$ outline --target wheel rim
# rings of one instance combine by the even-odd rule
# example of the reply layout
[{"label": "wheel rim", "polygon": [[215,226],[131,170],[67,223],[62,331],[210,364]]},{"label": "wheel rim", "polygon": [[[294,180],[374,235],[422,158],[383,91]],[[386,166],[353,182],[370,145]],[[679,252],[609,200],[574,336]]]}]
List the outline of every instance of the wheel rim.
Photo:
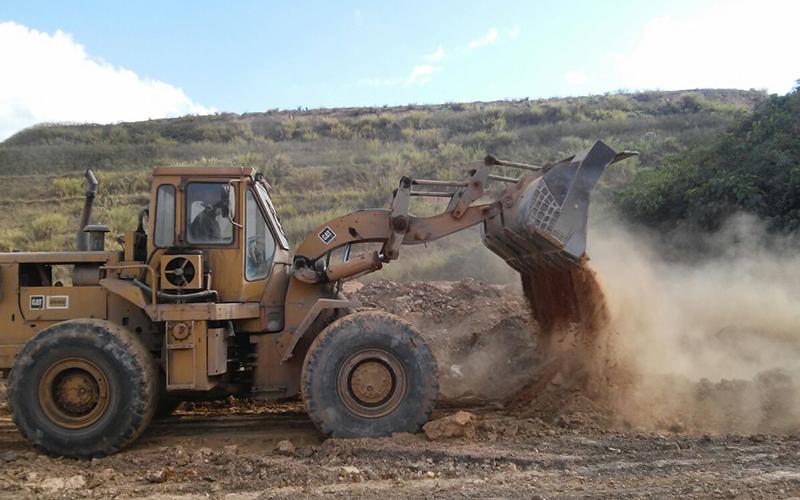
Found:
[{"label": "wheel rim", "polygon": [[392,353],[381,349],[366,349],[352,355],[343,363],[339,371],[337,381],[337,390],[342,401],[349,410],[360,416],[368,418],[377,418],[385,416],[395,410],[401,402],[405,394],[407,384],[405,372],[401,363]]},{"label": "wheel rim", "polygon": [[39,398],[43,411],[50,420],[61,427],[72,429],[81,429],[91,425],[101,418],[109,404],[109,392],[106,377],[96,364],[84,358],[69,358],[57,362],[48,368],[41,380],[39,387]]}]

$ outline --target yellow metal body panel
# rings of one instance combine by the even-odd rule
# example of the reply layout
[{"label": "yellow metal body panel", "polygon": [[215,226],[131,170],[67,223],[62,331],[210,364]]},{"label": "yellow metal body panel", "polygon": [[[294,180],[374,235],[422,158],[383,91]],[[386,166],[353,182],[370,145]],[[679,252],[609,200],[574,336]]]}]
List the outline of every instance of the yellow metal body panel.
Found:
[{"label": "yellow metal body panel", "polygon": [[154,321],[207,320],[217,321],[258,318],[260,314],[260,305],[256,303],[192,303],[190,304],[160,304],[156,306],[147,306],[146,311]]},{"label": "yellow metal body panel", "polygon": [[10,368],[12,366],[14,359],[16,355],[22,347],[22,344],[18,344],[16,345],[0,345],[0,371]]},{"label": "yellow metal body panel", "polygon": [[[100,252],[82,252],[89,255],[87,260],[80,260],[80,252],[58,252],[50,259],[45,259],[46,254],[38,253],[0,254],[0,354],[0,370],[10,370],[16,354],[28,340],[42,330],[61,321],[77,318],[109,319],[108,303],[109,293],[100,286],[20,286],[20,264],[59,264],[81,262],[90,262],[103,263],[113,254]],[[128,319],[137,315],[136,310],[116,315],[121,325],[123,316]]]},{"label": "yellow metal body panel", "polygon": [[107,315],[107,292],[102,286],[82,286],[80,287],[21,287],[20,292],[20,307],[23,318],[28,321],[60,321],[77,318],[98,318],[105,319]]},{"label": "yellow metal body panel", "polygon": [[73,252],[22,252],[0,253],[0,264],[5,263],[32,263],[55,264],[96,263],[105,263],[119,260],[119,256],[117,252],[99,252],[91,251],[81,252],[75,251]]},{"label": "yellow metal body panel", "polygon": [[[216,329],[208,329],[206,321],[167,321],[165,333],[167,390],[209,390],[216,385],[215,377],[225,372],[226,368],[227,353],[224,342],[224,330]],[[209,365],[209,357],[213,361]]]},{"label": "yellow metal body panel", "polygon": [[140,308],[145,308],[147,304],[145,298],[144,292],[130,280],[126,280],[115,278],[100,279],[100,285],[109,291],[123,298]]},{"label": "yellow metal body panel", "polygon": [[226,339],[227,335],[227,331],[223,328],[209,328],[207,332],[207,375],[212,376],[221,375],[227,371],[228,356]]},{"label": "yellow metal body panel", "polygon": [[[2,334],[1,344],[5,346],[22,346],[37,330],[32,331],[30,327],[26,326],[19,307],[19,273],[17,264],[6,263],[0,265],[0,283],[2,283],[2,297],[0,297],[0,326]],[[10,368],[10,364],[3,363],[0,368]]]}]

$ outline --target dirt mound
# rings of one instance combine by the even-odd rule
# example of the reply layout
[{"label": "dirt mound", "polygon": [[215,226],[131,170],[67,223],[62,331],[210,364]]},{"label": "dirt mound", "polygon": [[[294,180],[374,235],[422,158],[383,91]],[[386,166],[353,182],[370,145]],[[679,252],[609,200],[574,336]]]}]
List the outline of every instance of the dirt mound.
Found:
[{"label": "dirt mound", "polygon": [[401,316],[416,325],[429,341],[439,363],[441,399],[448,404],[465,405],[493,401],[515,410],[523,418],[537,418],[549,423],[571,427],[575,425],[607,427],[612,418],[607,406],[607,374],[609,366],[605,356],[609,338],[607,331],[608,315],[602,291],[590,268],[583,266],[573,266],[560,269],[548,269],[523,279],[521,288],[514,285],[489,285],[470,279],[457,282],[399,283],[384,281],[350,285],[350,293],[365,306],[380,308]]},{"label": "dirt mound", "polygon": [[348,283],[345,291],[364,306],[379,308],[400,316],[415,325],[428,340],[439,365],[440,387],[440,400],[452,404],[473,404],[477,402],[506,400],[522,386],[530,382],[533,367],[540,363],[535,337],[530,332],[536,328],[529,315],[527,305],[517,285],[489,285],[470,279],[458,282],[414,282],[398,283],[387,281],[377,281],[366,284]]},{"label": "dirt mound", "polygon": [[481,308],[481,313],[494,317],[498,316],[495,312],[485,309],[504,301],[499,299],[505,299],[508,304],[500,313],[515,311],[523,311],[525,307],[524,302],[520,301],[518,291],[512,287],[503,285],[488,285],[470,278],[457,282],[411,282],[399,283],[383,280],[372,282],[365,285],[355,282],[346,283],[345,292],[360,302],[362,306],[378,308],[397,315],[413,315],[414,319],[439,320],[444,323],[453,322],[455,315],[475,307]]},{"label": "dirt mound", "polygon": [[513,285],[489,285],[470,279],[457,282],[397,283],[386,281],[350,285],[350,294],[365,306],[380,308],[399,315],[416,325],[429,341],[439,363],[441,399],[448,404],[463,405],[494,401],[511,408],[523,418],[534,417],[549,423],[570,427],[577,425],[606,428],[613,419],[608,404],[612,364],[607,356],[610,339],[607,310],[603,293],[592,270],[584,265],[544,270],[523,278],[521,287]]}]

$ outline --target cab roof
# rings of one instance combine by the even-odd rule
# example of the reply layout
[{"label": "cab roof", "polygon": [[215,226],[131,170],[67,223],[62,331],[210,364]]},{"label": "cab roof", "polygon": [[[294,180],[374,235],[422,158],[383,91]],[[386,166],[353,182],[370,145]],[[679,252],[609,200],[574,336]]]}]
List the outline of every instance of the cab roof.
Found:
[{"label": "cab roof", "polygon": [[253,177],[257,171],[251,167],[201,167],[193,166],[191,167],[174,166],[170,167],[158,167],[154,169],[153,176],[211,176],[229,178],[246,176]]}]

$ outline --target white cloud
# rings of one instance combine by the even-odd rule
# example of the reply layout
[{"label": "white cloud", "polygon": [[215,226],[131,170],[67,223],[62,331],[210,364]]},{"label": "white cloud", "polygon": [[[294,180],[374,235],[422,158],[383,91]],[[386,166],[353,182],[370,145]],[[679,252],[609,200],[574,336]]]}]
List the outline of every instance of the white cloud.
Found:
[{"label": "white cloud", "polygon": [[583,85],[587,82],[587,78],[586,74],[582,71],[570,71],[564,76],[565,81],[569,86],[574,87],[578,87]]},{"label": "white cloud", "polygon": [[40,122],[89,122],[106,123],[214,112],[191,100],[181,89],[157,80],[142,78],[132,71],[93,58],[69,35],[59,30],[52,35],[34,30],[13,22],[1,22],[0,30],[0,67],[3,73],[0,79],[0,141],[24,128]]},{"label": "white cloud", "polygon": [[514,39],[518,38],[521,33],[521,30],[519,26],[515,26],[509,30],[508,34],[509,38]]},{"label": "white cloud", "polygon": [[800,60],[797,56],[797,21],[800,17],[800,3],[795,0],[762,0],[757,4],[739,0],[721,2],[699,9],[684,17],[661,17],[652,19],[643,29],[638,42],[632,50],[610,56],[615,68],[621,78],[620,86],[637,89],[647,88],[676,89],[707,87],[742,88],[767,88],[770,92],[783,93],[789,91],[800,76]]},{"label": "white cloud", "polygon": [[474,40],[470,41],[468,45],[470,49],[473,49],[489,45],[497,41],[499,36],[498,31],[494,28],[490,28],[486,35],[483,36]]},{"label": "white cloud", "polygon": [[432,62],[437,62],[442,60],[445,56],[445,52],[442,46],[439,46],[437,50],[435,52],[425,55],[425,59]]},{"label": "white cloud", "polygon": [[[378,87],[395,86],[403,84],[407,86],[418,85],[424,85],[429,83],[434,73],[441,71],[441,66],[435,66],[432,64],[421,64],[413,67],[406,78],[364,78],[357,81],[357,86]],[[445,58],[445,51],[440,45],[435,52],[425,55],[424,59],[433,62],[438,62]]]},{"label": "white cloud", "polygon": [[416,84],[423,85],[429,82],[432,76],[439,69],[430,64],[425,64],[423,65],[415,66],[407,78],[405,82],[406,85],[412,85]]}]

